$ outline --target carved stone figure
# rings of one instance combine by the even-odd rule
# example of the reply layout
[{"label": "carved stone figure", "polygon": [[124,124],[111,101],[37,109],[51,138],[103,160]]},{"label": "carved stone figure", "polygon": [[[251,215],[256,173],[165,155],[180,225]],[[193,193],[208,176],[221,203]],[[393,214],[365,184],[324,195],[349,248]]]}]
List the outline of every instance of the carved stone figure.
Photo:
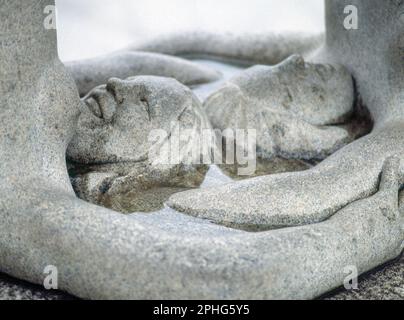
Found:
[{"label": "carved stone figure", "polygon": [[355,139],[362,128],[357,121],[348,126],[354,112],[354,87],[352,77],[346,69],[340,66],[306,63],[301,56],[293,56],[275,67],[263,66],[256,66],[249,69],[236,76],[206,100],[204,107],[207,112],[214,127],[223,130],[230,128],[247,130],[252,128],[257,130],[257,144],[258,156],[265,159],[269,159],[279,156],[289,159],[322,160]]},{"label": "carved stone figure", "polygon": [[[384,3],[373,0],[368,2],[360,1],[326,1],[326,41],[314,54],[309,55],[309,61],[344,66],[352,75],[356,83],[356,98],[369,110],[374,126],[370,134],[340,150],[320,164],[307,171],[262,177],[255,180],[226,185],[215,190],[200,190],[176,195],[169,201],[169,205],[177,210],[222,223],[248,224],[252,225],[264,224],[269,228],[274,228],[320,222],[330,217],[347,204],[373,194],[377,186],[380,169],[387,157],[404,152],[403,146],[400,142],[404,134],[402,115],[403,91],[400,84],[404,79],[403,48],[403,23],[401,19],[402,2],[392,0]],[[344,24],[344,8],[348,5],[355,5],[358,9],[360,26],[357,30],[345,29]],[[368,16],[373,9],[381,12],[373,17]],[[243,43],[239,42],[238,47],[243,48]],[[271,204],[266,206],[261,203]]]},{"label": "carved stone figure", "polygon": [[[87,108],[80,115],[76,132],[66,153],[71,164],[70,170],[73,174],[73,185],[80,198],[124,212],[160,210],[170,194],[199,186],[203,182],[207,168],[203,161],[204,156],[209,158],[209,144],[205,148],[199,147],[195,152],[191,152],[197,140],[210,125],[200,103],[190,90],[173,79],[145,76],[140,76],[122,80],[115,78],[110,79],[107,84],[96,88],[83,99]],[[176,132],[185,132],[191,130],[190,139],[182,139]],[[170,161],[170,155],[178,152],[178,160]],[[160,137],[153,137],[153,129],[163,133]],[[128,201],[117,201],[121,198]],[[208,154],[204,155],[204,149]]]},{"label": "carved stone figure", "polygon": [[[43,28],[44,7],[55,3],[51,0],[26,1],[22,0],[0,0],[0,194],[0,271],[37,284],[43,283],[45,266],[57,266],[59,288],[81,298],[238,299],[307,299],[314,298],[342,284],[346,276],[344,271],[347,266],[355,266],[361,274],[398,256],[403,251],[404,221],[402,197],[398,198],[403,169],[399,158],[403,152],[404,124],[402,117],[404,64],[403,59],[403,27],[400,19],[401,1],[357,0],[326,0],[327,35],[323,47],[312,61],[345,66],[354,78],[357,86],[356,95],[370,111],[375,126],[369,135],[343,148],[312,169],[303,172],[263,177],[229,184],[222,187],[176,194],[169,201],[170,206],[178,209],[187,215],[168,209],[162,212],[129,216],[79,200],[75,195],[68,176],[65,156],[67,148],[75,134],[80,113],[90,110],[107,121],[114,111],[92,101],[86,107],[80,99],[75,83],[57,56],[56,31]],[[360,28],[354,31],[343,28],[344,7],[349,4],[358,6]],[[95,150],[101,155],[109,156],[108,151]],[[206,218],[226,225],[212,224]]]}]

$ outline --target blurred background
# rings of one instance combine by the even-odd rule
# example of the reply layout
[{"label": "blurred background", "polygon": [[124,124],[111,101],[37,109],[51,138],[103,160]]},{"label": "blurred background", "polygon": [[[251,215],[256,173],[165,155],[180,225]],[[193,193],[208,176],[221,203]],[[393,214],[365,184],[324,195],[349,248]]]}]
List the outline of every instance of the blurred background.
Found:
[{"label": "blurred background", "polygon": [[56,0],[58,13],[59,54],[63,61],[87,58],[113,51],[134,43],[163,34],[175,32],[200,30],[218,32],[239,32],[294,31],[319,32],[324,30],[323,0],[177,0]]}]

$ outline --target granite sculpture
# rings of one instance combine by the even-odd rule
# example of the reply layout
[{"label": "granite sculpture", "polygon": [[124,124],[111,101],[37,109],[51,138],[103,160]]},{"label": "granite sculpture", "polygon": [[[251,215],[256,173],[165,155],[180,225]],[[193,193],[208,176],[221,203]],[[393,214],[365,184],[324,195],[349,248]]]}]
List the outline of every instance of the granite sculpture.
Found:
[{"label": "granite sculpture", "polygon": [[[44,8],[54,4],[53,0],[26,1],[22,0],[0,0],[0,160],[0,271],[37,284],[44,282],[44,267],[51,265],[57,267],[59,288],[81,298],[106,299],[311,299],[341,285],[346,277],[344,271],[347,266],[355,266],[360,274],[397,257],[403,251],[404,229],[403,199],[399,192],[402,181],[403,163],[400,158],[403,151],[404,124],[402,111],[404,70],[403,53],[404,28],[400,16],[403,1],[355,0],[326,0],[327,35],[323,44],[311,61],[345,67],[355,79],[357,96],[370,111],[374,126],[370,134],[346,146],[312,169],[302,172],[263,177],[229,184],[218,188],[175,194],[167,204],[186,214],[167,209],[162,213],[127,216],[76,198],[67,172],[66,151],[76,133],[80,113],[89,108],[80,99],[74,80],[59,59],[57,53],[56,31],[43,28]],[[355,31],[344,29],[344,6],[353,4],[358,7],[360,27]]]}]

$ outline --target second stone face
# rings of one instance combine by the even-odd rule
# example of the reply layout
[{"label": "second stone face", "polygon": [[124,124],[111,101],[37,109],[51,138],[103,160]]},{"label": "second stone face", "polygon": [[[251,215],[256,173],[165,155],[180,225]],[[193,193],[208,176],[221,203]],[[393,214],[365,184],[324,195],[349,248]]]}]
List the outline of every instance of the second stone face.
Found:
[{"label": "second stone face", "polygon": [[290,159],[302,159],[306,160],[323,159],[351,141],[355,138],[344,124],[350,119],[354,110],[354,87],[352,78],[345,68],[337,66],[307,63],[299,56],[295,55],[275,67],[263,66],[258,66],[248,69],[232,79],[217,92],[211,95],[206,101],[204,106],[214,128],[225,129],[257,129],[257,148],[258,156],[267,159],[280,156]]}]

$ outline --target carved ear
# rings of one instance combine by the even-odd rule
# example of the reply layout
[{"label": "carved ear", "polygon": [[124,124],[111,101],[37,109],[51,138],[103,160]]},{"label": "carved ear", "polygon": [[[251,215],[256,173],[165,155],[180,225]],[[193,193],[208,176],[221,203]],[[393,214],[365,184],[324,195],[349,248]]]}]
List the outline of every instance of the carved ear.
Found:
[{"label": "carved ear", "polygon": [[91,112],[97,117],[106,121],[107,122],[111,122],[112,119],[116,112],[116,102],[114,96],[110,93],[105,91],[105,84],[104,86],[100,86],[92,90],[87,96],[82,99],[86,104]]}]

